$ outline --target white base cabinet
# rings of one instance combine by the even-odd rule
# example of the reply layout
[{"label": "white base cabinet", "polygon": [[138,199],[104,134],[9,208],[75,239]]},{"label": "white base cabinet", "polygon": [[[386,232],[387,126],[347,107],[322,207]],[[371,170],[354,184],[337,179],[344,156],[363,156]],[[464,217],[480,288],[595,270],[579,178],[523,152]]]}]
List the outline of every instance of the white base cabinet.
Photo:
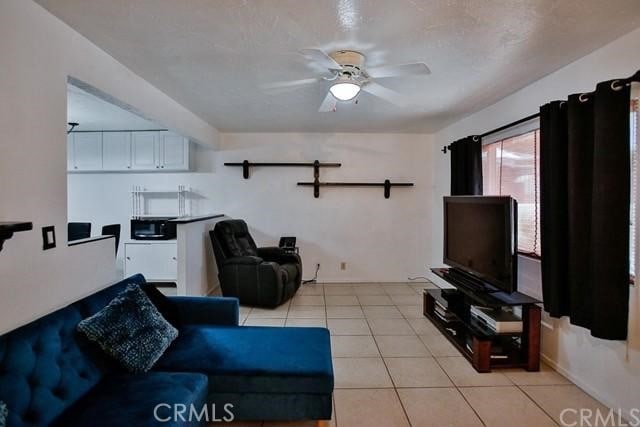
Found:
[{"label": "white base cabinet", "polygon": [[138,273],[143,274],[148,281],[159,281],[176,282],[178,274],[177,271],[177,245],[176,241],[170,241],[168,242],[137,242],[125,243],[125,278]]}]

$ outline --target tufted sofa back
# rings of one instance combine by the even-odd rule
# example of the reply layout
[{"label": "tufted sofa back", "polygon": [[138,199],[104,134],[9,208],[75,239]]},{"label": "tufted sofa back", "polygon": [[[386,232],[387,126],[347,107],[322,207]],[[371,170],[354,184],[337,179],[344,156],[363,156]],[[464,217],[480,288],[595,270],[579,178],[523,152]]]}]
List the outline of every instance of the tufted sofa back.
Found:
[{"label": "tufted sofa back", "polygon": [[8,427],[32,427],[49,425],[70,406],[98,383],[106,371],[114,368],[97,357],[95,349],[77,334],[76,327],[81,320],[94,314],[107,304],[130,283],[144,283],[144,277],[139,275],[124,281],[48,315],[0,337],[0,400],[5,402],[9,408]]}]

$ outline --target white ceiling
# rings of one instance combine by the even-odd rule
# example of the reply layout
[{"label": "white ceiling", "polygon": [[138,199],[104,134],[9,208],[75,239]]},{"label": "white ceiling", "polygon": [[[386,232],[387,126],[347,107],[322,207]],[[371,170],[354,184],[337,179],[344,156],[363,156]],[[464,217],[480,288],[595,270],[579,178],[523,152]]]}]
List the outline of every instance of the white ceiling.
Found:
[{"label": "white ceiling", "polygon": [[80,124],[74,130],[143,130],[158,129],[162,127],[154,122],[141,117],[131,112],[102,99],[71,84],[67,85],[67,122],[75,122]]},{"label": "white ceiling", "polygon": [[[41,4],[134,71],[223,132],[299,131],[303,132],[431,132],[484,107],[624,34],[640,26],[640,0],[191,0],[36,0]],[[369,66],[420,61],[427,63],[433,72],[432,76],[385,80],[383,84],[410,96],[415,105],[407,108],[399,108],[365,94],[361,94],[358,105],[340,105],[337,113],[318,113],[317,109],[327,90],[324,83],[277,95],[263,93],[258,85],[270,82],[318,76],[318,72],[296,51],[310,46],[327,50],[356,49],[366,54]]]}]

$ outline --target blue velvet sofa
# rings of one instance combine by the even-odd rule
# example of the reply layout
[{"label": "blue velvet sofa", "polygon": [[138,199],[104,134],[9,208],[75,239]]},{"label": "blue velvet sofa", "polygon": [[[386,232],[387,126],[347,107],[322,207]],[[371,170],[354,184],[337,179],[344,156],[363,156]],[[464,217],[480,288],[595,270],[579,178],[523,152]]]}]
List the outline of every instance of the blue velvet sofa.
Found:
[{"label": "blue velvet sofa", "polygon": [[[76,332],[76,326],[83,319],[99,311],[130,283],[144,283],[144,276],[136,275],[0,337],[0,398],[9,408],[8,427],[37,426],[159,426],[206,425],[206,419],[228,417],[224,404],[236,420],[330,420],[332,408],[333,374],[328,330],[321,328],[238,327],[238,301],[233,298],[197,297],[169,297],[179,315],[179,335],[149,373],[129,374]],[[197,408],[198,413],[181,412],[181,406]],[[206,407],[207,417],[199,411]]]}]

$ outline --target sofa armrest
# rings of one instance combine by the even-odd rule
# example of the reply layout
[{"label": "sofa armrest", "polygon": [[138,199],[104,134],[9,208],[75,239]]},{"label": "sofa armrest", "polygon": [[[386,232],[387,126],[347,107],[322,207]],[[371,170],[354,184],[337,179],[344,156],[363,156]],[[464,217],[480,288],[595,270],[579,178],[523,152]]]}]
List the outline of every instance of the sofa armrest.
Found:
[{"label": "sofa armrest", "polygon": [[239,323],[239,302],[237,298],[221,297],[199,297],[177,296],[170,296],[169,299],[177,308],[180,320],[184,324],[191,324],[230,325],[237,326]]},{"label": "sofa armrest", "polygon": [[262,258],[254,256],[246,256],[242,257],[236,257],[225,259],[222,266],[231,265],[257,265],[261,264],[264,260]]},{"label": "sofa armrest", "polygon": [[266,261],[271,261],[279,263],[277,264],[296,263],[301,264],[300,256],[294,253],[286,251],[279,247],[262,247],[257,249],[258,256],[262,258]]}]

